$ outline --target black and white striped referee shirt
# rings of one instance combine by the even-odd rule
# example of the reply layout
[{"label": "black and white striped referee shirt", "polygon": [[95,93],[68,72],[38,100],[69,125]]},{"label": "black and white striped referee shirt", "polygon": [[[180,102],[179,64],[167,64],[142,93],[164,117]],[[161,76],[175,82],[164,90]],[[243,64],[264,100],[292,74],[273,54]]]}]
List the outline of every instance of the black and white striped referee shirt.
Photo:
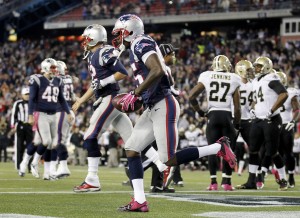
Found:
[{"label": "black and white striped referee shirt", "polygon": [[14,103],[11,116],[11,128],[14,128],[17,124],[21,122],[22,123],[28,123],[28,101],[20,100],[18,100]]}]

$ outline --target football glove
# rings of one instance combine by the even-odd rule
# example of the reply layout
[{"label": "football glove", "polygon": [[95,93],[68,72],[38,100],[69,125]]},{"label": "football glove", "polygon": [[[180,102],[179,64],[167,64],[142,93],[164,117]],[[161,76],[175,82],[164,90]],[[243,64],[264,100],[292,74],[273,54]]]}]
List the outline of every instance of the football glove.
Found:
[{"label": "football glove", "polygon": [[122,110],[126,112],[130,107],[134,112],[134,104],[137,100],[141,100],[141,97],[140,97],[136,95],[135,95],[134,91],[131,91],[131,92],[127,94],[121,99],[116,103],[121,104],[122,104]]},{"label": "football glove", "polygon": [[293,129],[294,129],[295,125],[295,121],[293,120],[291,121],[286,125],[285,130],[289,131]]}]

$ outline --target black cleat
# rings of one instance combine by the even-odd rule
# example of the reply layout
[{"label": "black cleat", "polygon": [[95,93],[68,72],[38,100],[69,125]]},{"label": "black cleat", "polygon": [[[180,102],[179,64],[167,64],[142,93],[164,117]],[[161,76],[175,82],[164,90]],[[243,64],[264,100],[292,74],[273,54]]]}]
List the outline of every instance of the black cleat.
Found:
[{"label": "black cleat", "polygon": [[237,184],[236,189],[257,189],[256,184],[255,183],[251,184],[253,183],[244,183],[246,184],[238,185]]}]

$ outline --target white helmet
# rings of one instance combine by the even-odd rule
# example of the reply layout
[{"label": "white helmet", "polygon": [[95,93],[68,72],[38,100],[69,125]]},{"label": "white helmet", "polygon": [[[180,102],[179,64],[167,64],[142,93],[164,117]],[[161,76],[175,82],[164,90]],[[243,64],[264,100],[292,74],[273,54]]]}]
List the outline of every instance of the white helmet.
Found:
[{"label": "white helmet", "polygon": [[279,76],[281,82],[284,86],[288,86],[287,79],[287,78],[286,74],[281,71],[277,71],[276,74],[277,75]]},{"label": "white helmet", "polygon": [[253,79],[250,77],[254,77],[250,75],[253,74],[253,66],[251,62],[247,60],[242,60],[238,62],[235,66],[235,73],[239,75],[240,77],[248,79]]},{"label": "white helmet", "polygon": [[[259,75],[257,76],[270,73],[273,68],[273,64],[271,60],[267,57],[258,57],[253,64],[253,65],[255,69],[255,73]],[[260,65],[261,67],[260,71],[256,70],[256,66],[257,66]]]},{"label": "white helmet", "polygon": [[142,21],[138,16],[131,14],[127,14],[122,16],[116,21],[116,22],[112,32],[113,35],[117,35],[118,37],[112,40],[112,44],[115,48],[119,48],[123,44],[123,40],[130,42],[137,36],[143,34],[144,34],[144,25]]},{"label": "white helmet", "polygon": [[107,32],[105,28],[101,25],[97,24],[92,24],[85,28],[85,29],[82,35],[84,39],[82,43],[82,47],[83,46],[85,50],[88,50],[90,46],[91,47],[95,46],[99,42],[107,42]]},{"label": "white helmet", "polygon": [[41,72],[43,73],[52,74],[54,73],[55,75],[56,71],[57,65],[56,59],[55,61],[53,58],[46,58],[46,59],[42,61],[41,66]]},{"label": "white helmet", "polygon": [[67,67],[65,63],[65,62],[58,60],[57,63],[57,71],[58,75],[64,75],[62,76],[66,75]]},{"label": "white helmet", "polygon": [[232,66],[228,58],[224,55],[220,55],[216,56],[213,60],[212,67],[213,71],[221,71],[230,72],[232,68]]}]

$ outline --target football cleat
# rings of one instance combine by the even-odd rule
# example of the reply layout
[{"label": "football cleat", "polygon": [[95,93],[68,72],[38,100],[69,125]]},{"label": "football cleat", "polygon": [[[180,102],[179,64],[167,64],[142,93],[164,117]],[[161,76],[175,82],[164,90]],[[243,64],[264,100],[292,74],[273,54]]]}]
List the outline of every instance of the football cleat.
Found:
[{"label": "football cleat", "polygon": [[256,185],[257,189],[263,189],[264,185],[264,183],[262,182],[256,182]]},{"label": "football cleat", "polygon": [[218,189],[218,184],[216,183],[212,183],[214,184],[210,184],[207,188],[208,191],[217,191]]},{"label": "football cleat", "polygon": [[83,182],[81,185],[77,186],[76,185],[73,189],[74,192],[93,192],[100,191],[101,189],[101,187],[98,187],[87,184],[89,183]]},{"label": "football cleat", "polygon": [[225,191],[232,191],[236,188],[232,187],[232,185],[228,184],[223,184],[222,187],[224,190]]},{"label": "football cleat", "polygon": [[37,163],[36,165],[34,164],[29,165],[31,166],[31,171],[32,175],[36,178],[37,178],[41,177],[39,175],[39,168],[38,170],[39,167]]},{"label": "football cleat", "polygon": [[221,144],[221,148],[217,154],[217,156],[222,157],[228,163],[231,168],[234,168],[236,164],[236,157],[234,153],[233,152],[230,147],[230,143],[229,139],[225,136],[223,136],[215,143],[217,143]]},{"label": "football cleat", "polygon": [[279,189],[277,190],[282,191],[286,191],[288,188],[288,184],[286,180],[284,179],[282,179],[276,182],[279,184]]},{"label": "football cleat", "polygon": [[184,187],[184,182],[182,181],[178,181],[176,184],[175,181],[173,185],[176,186],[180,187]]},{"label": "football cleat", "polygon": [[24,177],[25,176],[26,168],[27,170],[27,165],[24,163],[22,162],[24,161],[22,161],[19,167],[19,173],[18,171],[19,176]]},{"label": "football cleat", "polygon": [[295,186],[295,180],[293,176],[290,176],[288,180],[288,188],[294,188]]},{"label": "football cleat", "polygon": [[255,183],[251,184],[253,183],[244,183],[246,184],[238,185],[237,184],[236,189],[257,189],[256,184]]},{"label": "football cleat", "polygon": [[145,201],[145,202],[141,204],[134,200],[134,198],[132,198],[131,202],[128,204],[124,206],[119,207],[118,210],[118,211],[127,212],[148,212],[149,210],[147,201]]}]

